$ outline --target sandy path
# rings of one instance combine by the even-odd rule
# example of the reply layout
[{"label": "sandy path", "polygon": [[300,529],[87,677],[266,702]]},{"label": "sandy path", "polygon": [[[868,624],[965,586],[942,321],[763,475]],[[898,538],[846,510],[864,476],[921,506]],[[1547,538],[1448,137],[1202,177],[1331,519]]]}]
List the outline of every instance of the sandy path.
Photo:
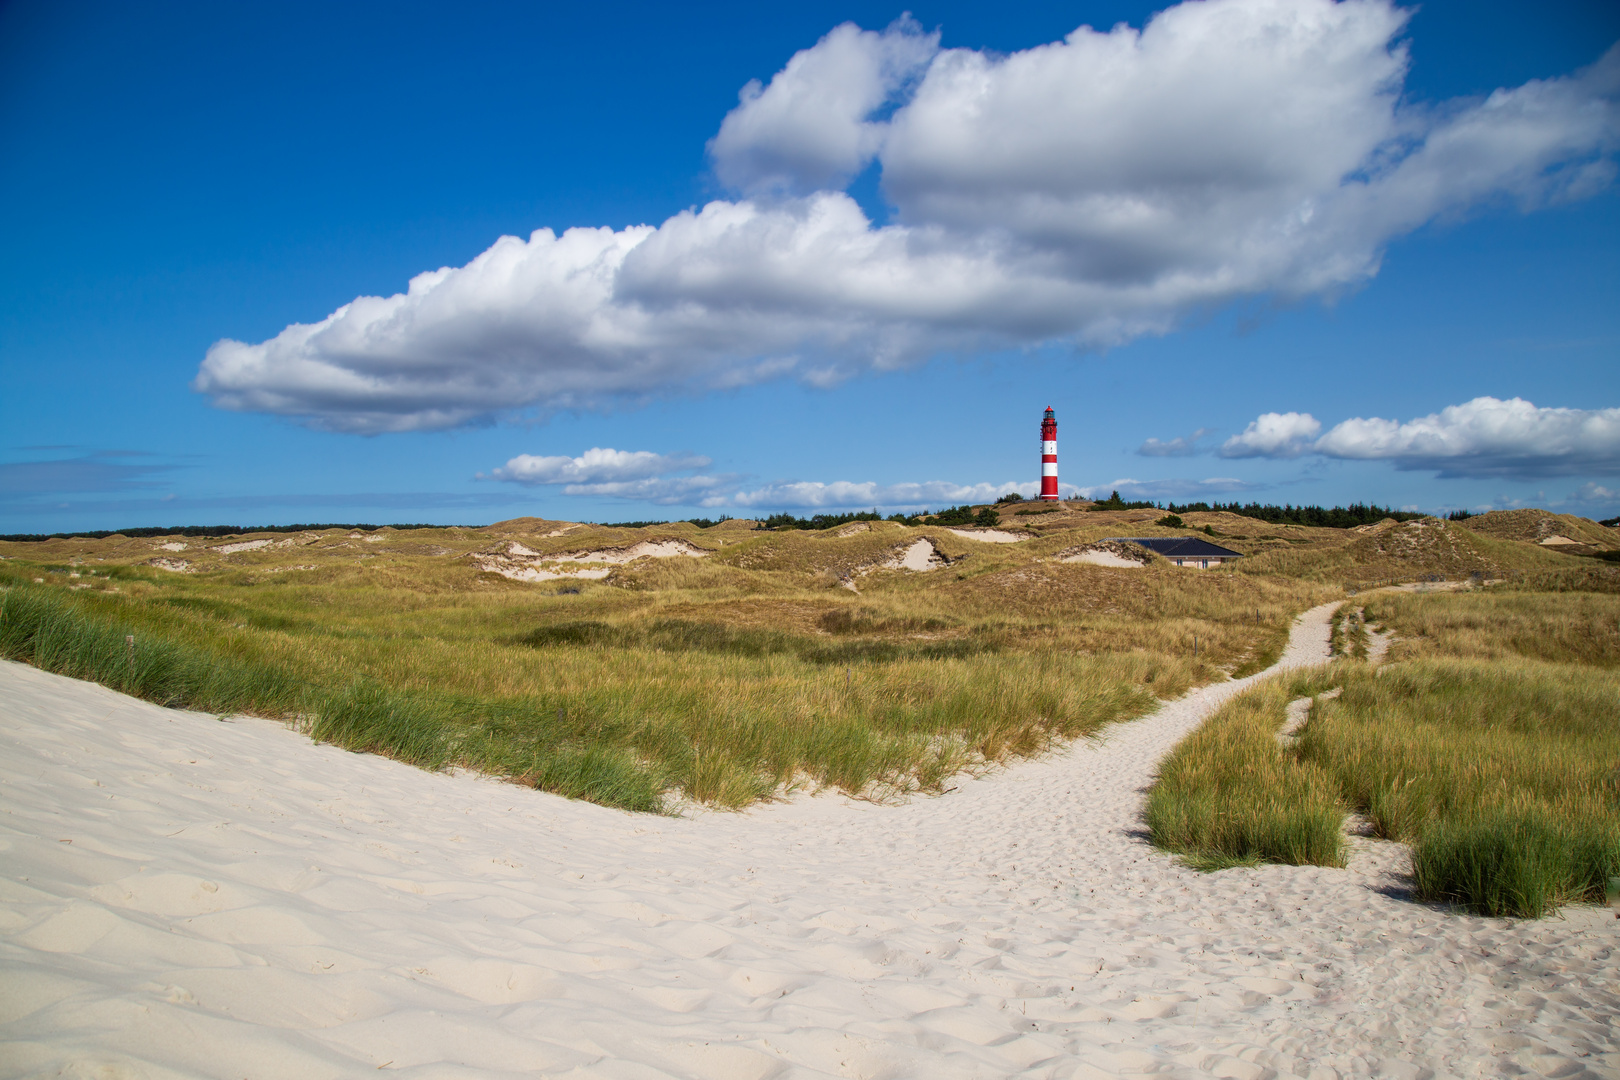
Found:
[{"label": "sandy path", "polygon": [[[888,808],[831,797],[681,820],[634,816],[475,778],[434,774],[312,743],[273,723],[167,711],[88,684],[0,663],[0,889],[0,1076],[334,1077],[397,1071],[418,1077],[1073,1077],[1120,1073],[1236,1077],[1616,1076],[1615,918],[1604,910],[1573,909],[1565,919],[1523,924],[1447,915],[1400,898],[1399,848],[1367,842],[1350,871],[1272,867],[1199,876],[1140,838],[1139,803],[1156,761],[1212,708],[1251,680],[1211,686],[1059,755],[965,783],[948,796]],[[1302,618],[1283,663],[1311,663],[1326,657],[1326,607]]]}]

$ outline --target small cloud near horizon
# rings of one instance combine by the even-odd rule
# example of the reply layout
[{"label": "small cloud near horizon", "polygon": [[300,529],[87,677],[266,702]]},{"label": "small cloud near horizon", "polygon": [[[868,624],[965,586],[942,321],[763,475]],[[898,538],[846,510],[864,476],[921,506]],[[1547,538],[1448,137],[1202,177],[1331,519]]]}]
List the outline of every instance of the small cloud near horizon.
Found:
[{"label": "small cloud near horizon", "polygon": [[1171,457],[1192,456],[1203,452],[1203,448],[1198,445],[1199,441],[1216,432],[1213,428],[1201,427],[1190,434],[1165,441],[1150,437],[1135,451],[1138,455],[1148,457]]}]

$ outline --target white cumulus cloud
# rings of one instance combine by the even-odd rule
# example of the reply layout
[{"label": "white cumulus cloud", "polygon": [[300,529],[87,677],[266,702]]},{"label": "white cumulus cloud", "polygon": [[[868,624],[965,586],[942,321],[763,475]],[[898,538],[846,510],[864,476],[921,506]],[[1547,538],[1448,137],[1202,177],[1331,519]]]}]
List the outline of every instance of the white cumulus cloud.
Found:
[{"label": "white cumulus cloud", "polygon": [[490,478],[534,485],[613,483],[642,480],[675,472],[701,469],[712,463],[710,458],[689,454],[660,454],[648,451],[625,451],[608,448],[591,448],[578,457],[556,456],[517,455],[489,473]]},{"label": "white cumulus cloud", "polygon": [[1441,477],[1493,477],[1522,479],[1566,475],[1620,475],[1620,408],[1590,409],[1539,407],[1519,397],[1505,400],[1484,396],[1405,422],[1375,417],[1347,419],[1317,438],[1322,424],[1307,413],[1264,413],[1221,447],[1221,456],[1290,458],[1309,453],[1339,459],[1390,461],[1401,470],[1433,470]]},{"label": "white cumulus cloud", "polygon": [[1435,469],[1441,477],[1533,477],[1586,474],[1620,475],[1620,408],[1600,409],[1542,408],[1520,398],[1501,400],[1486,396],[1405,422],[1377,418],[1345,420],[1323,435],[1314,448],[1318,453],[1337,458],[1389,460],[1405,470]]},{"label": "white cumulus cloud", "polygon": [[944,481],[899,483],[783,481],[751,487],[735,474],[712,475],[705,472],[712,460],[704,456],[593,448],[576,457],[519,455],[480,477],[534,486],[556,486],[566,495],[607,497],[658,504],[743,509],[842,509],[880,507],[891,510],[906,510],[968,502],[988,502],[1013,491],[1032,497],[1039,486],[1034,482],[960,484]]},{"label": "white cumulus cloud", "polygon": [[[649,451],[626,451],[609,448],[592,448],[577,457],[519,454],[481,478],[493,479],[533,486],[560,486],[564,494],[579,496],[601,496],[666,505],[694,505],[718,491],[728,491],[735,487],[735,477],[701,474],[712,463],[709,457],[687,453],[660,454]],[[674,473],[699,473],[695,475],[678,476]]]},{"label": "white cumulus cloud", "polygon": [[1230,458],[1259,457],[1297,457],[1314,449],[1314,440],[1321,430],[1321,424],[1311,414],[1294,412],[1282,413],[1264,413],[1249,424],[1243,432],[1228,439],[1219,450],[1220,456]]},{"label": "white cumulus cloud", "polygon": [[[1375,274],[1387,242],[1437,217],[1506,198],[1527,207],[1588,194],[1611,182],[1620,136],[1620,46],[1585,71],[1427,108],[1403,102],[1405,13],[1385,0],[1205,0],[1163,10],[1145,28],[1078,29],[1061,41],[1011,54],[946,49],[906,19],[880,34],[842,25],[793,59],[766,87],[747,87],[710,146],[718,177],[745,194],[647,225],[504,237],[466,266],[421,273],[394,297],[364,297],[258,344],[224,339],[208,350],[193,385],[221,407],[291,415],[321,427],[361,432],[451,427],[517,411],[589,407],[794,376],[818,385],[940,354],[1061,342],[1088,347],[1169,331],[1184,314],[1255,294],[1306,296],[1357,286]],[[895,222],[879,228],[839,186],[875,158]]]},{"label": "white cumulus cloud", "polygon": [[837,27],[813,47],[796,53],[766,87],[753,79],[741,90],[739,106],[727,115],[709,148],[719,179],[733,189],[807,192],[845,184],[870,163],[881,147],[887,126],[871,116],[918,76],[938,51],[939,33],[927,34],[907,15],[879,35],[848,22]]}]

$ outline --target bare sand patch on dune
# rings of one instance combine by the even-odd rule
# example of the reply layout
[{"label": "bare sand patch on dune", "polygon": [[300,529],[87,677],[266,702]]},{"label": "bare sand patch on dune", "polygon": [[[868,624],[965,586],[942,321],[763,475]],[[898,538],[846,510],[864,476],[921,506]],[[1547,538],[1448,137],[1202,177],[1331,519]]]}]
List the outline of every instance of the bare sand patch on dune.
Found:
[{"label": "bare sand patch on dune", "polygon": [[950,528],[946,530],[958,536],[982,542],[993,543],[1014,543],[1029,539],[1032,534],[988,529],[968,529]]},{"label": "bare sand patch on dune", "polygon": [[642,558],[665,558],[681,556],[704,557],[711,553],[707,550],[678,539],[644,541],[625,547],[609,548],[573,553],[565,557],[578,562],[598,562],[620,565]]},{"label": "bare sand patch on dune", "polygon": [[910,544],[880,566],[885,569],[902,569],[915,572],[923,572],[932,570],[948,564],[948,560],[937,549],[932,542],[926,539],[921,539]]},{"label": "bare sand patch on dune", "polygon": [[209,549],[212,553],[227,554],[257,550],[268,547],[273,543],[266,538],[246,541],[234,542],[216,546]]},{"label": "bare sand patch on dune", "polygon": [[1080,563],[1118,568],[1140,569],[1152,556],[1145,549],[1117,541],[1102,541],[1066,549],[1058,554],[1058,561],[1066,563]]},{"label": "bare sand patch on dune", "polygon": [[[1142,839],[1141,795],[1165,752],[1250,679],[1212,685],[1063,752],[959,784],[946,796],[886,807],[832,796],[685,818],[636,816],[475,777],[427,773],[393,761],[322,746],[270,721],[175,712],[13,663],[0,663],[0,810],[4,1074],[346,1077],[382,1071],[455,1078],[548,1074],[621,1077],[1087,1077],[1109,1074],[1241,1077],[1614,1076],[1620,1064],[1612,914],[1585,907],[1539,923],[1456,916],[1406,900],[1402,848],[1361,839],[1348,870],[1272,866],[1198,875]],[[1326,659],[1328,608],[1298,624],[1283,665]]]},{"label": "bare sand patch on dune", "polygon": [[[588,551],[564,551],[545,555],[511,539],[503,551],[487,551],[473,555],[473,562],[481,570],[517,581],[553,581],[565,578],[600,580],[613,572],[611,568],[643,559],[669,559],[683,555],[701,559],[709,554],[708,550],[682,540],[646,540],[623,547],[604,548]],[[590,563],[608,564],[604,566],[581,565]]]}]

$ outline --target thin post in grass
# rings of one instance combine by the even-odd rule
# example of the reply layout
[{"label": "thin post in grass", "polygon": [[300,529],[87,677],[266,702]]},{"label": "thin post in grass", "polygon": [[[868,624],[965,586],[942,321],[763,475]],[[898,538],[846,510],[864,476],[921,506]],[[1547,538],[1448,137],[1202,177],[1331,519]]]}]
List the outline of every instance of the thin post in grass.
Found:
[{"label": "thin post in grass", "polygon": [[132,633],[125,636],[127,655],[127,662],[132,668],[134,660],[135,637]]}]

